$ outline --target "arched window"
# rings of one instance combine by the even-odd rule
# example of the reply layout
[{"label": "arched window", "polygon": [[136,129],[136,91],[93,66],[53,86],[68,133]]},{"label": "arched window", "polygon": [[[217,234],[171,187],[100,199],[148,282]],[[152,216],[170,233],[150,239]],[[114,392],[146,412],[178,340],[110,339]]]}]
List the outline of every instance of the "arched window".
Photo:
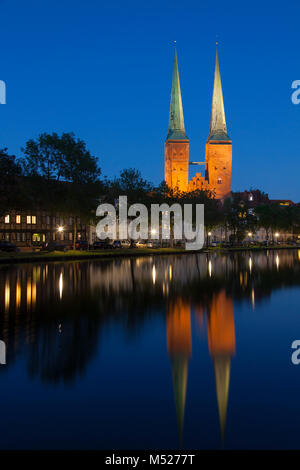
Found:
[{"label": "arched window", "polygon": [[219,183],[217,184],[222,184],[222,179],[219,177],[217,181]]}]

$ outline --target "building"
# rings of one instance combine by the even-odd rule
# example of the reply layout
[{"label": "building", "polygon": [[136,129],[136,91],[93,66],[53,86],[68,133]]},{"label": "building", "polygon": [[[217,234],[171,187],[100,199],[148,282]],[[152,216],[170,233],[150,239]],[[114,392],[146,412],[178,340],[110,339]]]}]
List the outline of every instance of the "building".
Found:
[{"label": "building", "polygon": [[[218,53],[217,49],[216,56],[210,127],[208,139],[206,143],[205,158],[205,162],[189,162],[189,140],[186,134],[185,129],[178,66],[176,46],[175,50],[172,83],[168,134],[165,144],[165,181],[171,189],[186,192],[197,190],[209,190],[214,192],[216,198],[221,200],[230,195],[231,189],[232,147],[232,142],[227,133],[222,89]],[[204,165],[204,176],[199,172],[189,181],[189,164],[191,164]]]},{"label": "building", "polygon": [[[17,211],[12,210],[0,218],[0,240],[5,240],[13,243],[20,247],[31,247],[45,242],[54,241],[60,241],[71,244],[73,242],[74,230],[74,217],[69,217],[37,210],[31,211],[29,210],[25,211],[21,210]],[[89,226],[82,224],[80,218],[77,217],[76,230],[76,239],[81,240],[85,240],[89,239]]]}]

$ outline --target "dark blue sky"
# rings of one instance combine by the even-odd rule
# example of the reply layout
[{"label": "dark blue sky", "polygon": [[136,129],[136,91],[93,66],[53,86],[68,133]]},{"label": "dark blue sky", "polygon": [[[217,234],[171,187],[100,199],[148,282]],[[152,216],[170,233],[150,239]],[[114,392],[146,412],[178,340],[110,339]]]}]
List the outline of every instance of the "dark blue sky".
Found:
[{"label": "dark blue sky", "polygon": [[257,187],[267,192],[274,198],[288,198],[300,202],[300,106],[291,103],[291,82],[300,78],[299,44],[300,40],[300,6],[298,2],[276,2],[258,1],[246,2],[218,1],[210,2],[190,1],[122,1],[30,0],[26,1],[0,0],[1,42],[0,79],[7,83],[7,105],[0,105],[0,147],[7,146],[10,152],[20,155],[20,147],[30,138],[42,132],[74,131],[77,136],[85,140],[89,149],[100,158],[103,175],[114,176],[123,168],[136,167],[147,178],[158,184],[164,177],[164,143],[167,133],[173,57],[173,40],[177,39],[178,55],[186,130],[190,140],[190,160],[203,159],[209,128],[215,54],[215,38],[218,33],[221,74],[228,131],[233,141],[233,163],[232,186],[233,190]]}]

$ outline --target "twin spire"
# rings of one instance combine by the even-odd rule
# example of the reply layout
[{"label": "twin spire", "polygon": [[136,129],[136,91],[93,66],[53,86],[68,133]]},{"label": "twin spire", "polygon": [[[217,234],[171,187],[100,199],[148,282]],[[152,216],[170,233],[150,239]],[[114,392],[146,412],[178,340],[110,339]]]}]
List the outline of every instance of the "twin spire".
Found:
[{"label": "twin spire", "polygon": [[[179,77],[177,54],[176,46],[175,44],[175,49],[173,71],[171,96],[169,122],[169,127],[167,140],[188,140],[185,131],[184,122],[182,101]],[[220,140],[229,141],[230,139],[227,133],[222,88],[218,54],[218,50],[216,50],[216,57],[213,94],[211,116],[210,128],[208,140]]]}]

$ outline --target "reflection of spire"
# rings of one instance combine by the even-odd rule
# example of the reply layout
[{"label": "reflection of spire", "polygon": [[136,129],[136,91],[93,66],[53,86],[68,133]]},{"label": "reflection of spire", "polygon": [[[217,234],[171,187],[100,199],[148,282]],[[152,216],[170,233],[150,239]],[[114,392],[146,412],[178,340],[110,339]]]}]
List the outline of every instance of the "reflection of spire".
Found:
[{"label": "reflection of spire", "polygon": [[222,355],[214,357],[214,369],[215,375],[216,389],[218,408],[222,441],[224,444],[225,434],[225,430],[227,410],[230,376],[230,367],[231,359],[230,355]]},{"label": "reflection of spire", "polygon": [[208,335],[209,349],[214,363],[214,367],[218,408],[222,441],[224,444],[227,409],[229,391],[230,373],[230,368],[231,358],[235,352],[235,334],[233,308],[233,304],[232,299],[227,297],[224,290],[214,296],[211,303],[208,324]]},{"label": "reflection of spire", "polygon": [[183,303],[180,299],[175,302],[169,302],[167,314],[167,338],[168,352],[170,357],[172,370],[174,398],[177,418],[179,437],[181,444],[183,436],[184,418],[187,385],[188,367],[188,361],[191,354],[191,334],[190,311],[190,306]]},{"label": "reflection of spire", "polygon": [[186,397],[187,381],[188,371],[188,358],[181,355],[171,357],[171,361],[173,384],[174,398],[176,411],[177,421],[179,436],[180,443],[182,443],[183,436],[184,420],[185,407]]}]

